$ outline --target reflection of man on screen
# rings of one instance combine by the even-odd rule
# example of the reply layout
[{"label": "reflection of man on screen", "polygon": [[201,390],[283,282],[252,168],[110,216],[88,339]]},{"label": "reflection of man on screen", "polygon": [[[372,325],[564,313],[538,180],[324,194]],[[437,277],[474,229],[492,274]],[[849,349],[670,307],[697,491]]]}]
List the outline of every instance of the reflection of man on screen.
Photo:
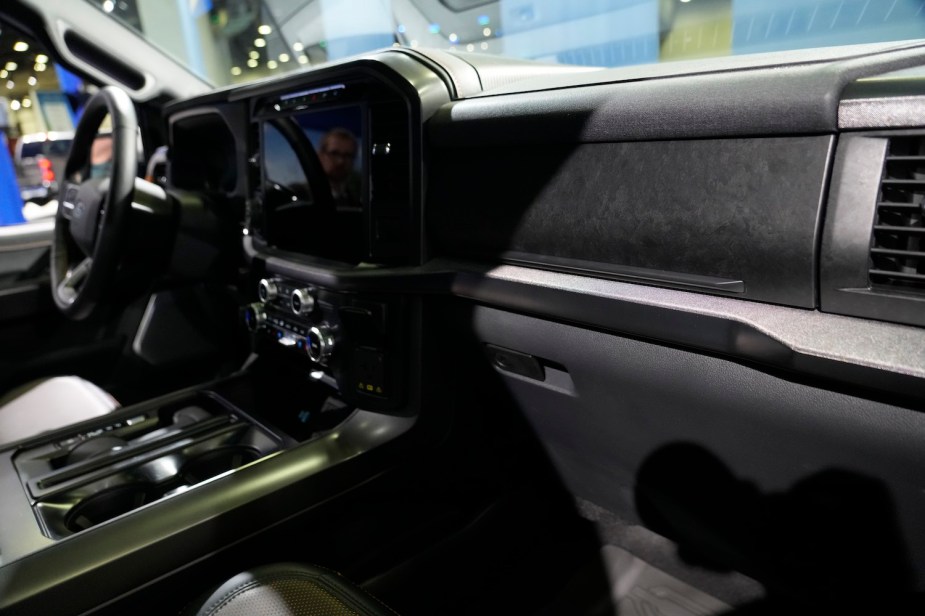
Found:
[{"label": "reflection of man on screen", "polygon": [[353,170],[358,150],[358,142],[356,137],[349,131],[343,128],[332,128],[322,137],[319,147],[319,156],[321,164],[329,180],[333,199],[338,210],[344,211],[359,210],[361,206],[360,194],[361,184],[360,176]]}]

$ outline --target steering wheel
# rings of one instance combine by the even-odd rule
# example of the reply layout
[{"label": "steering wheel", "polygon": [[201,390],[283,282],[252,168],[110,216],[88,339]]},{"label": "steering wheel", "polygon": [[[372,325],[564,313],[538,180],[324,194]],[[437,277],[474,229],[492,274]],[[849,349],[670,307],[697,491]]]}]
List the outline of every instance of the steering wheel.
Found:
[{"label": "steering wheel", "polygon": [[[125,237],[132,206],[137,168],[137,119],[132,100],[125,91],[113,86],[105,86],[87,102],[76,129],[60,189],[51,254],[51,291],[56,306],[67,316],[76,320],[85,319],[95,312],[101,301],[113,287],[116,272],[125,247]],[[106,177],[91,177],[91,146],[107,113],[111,117],[112,131],[111,169]]]}]

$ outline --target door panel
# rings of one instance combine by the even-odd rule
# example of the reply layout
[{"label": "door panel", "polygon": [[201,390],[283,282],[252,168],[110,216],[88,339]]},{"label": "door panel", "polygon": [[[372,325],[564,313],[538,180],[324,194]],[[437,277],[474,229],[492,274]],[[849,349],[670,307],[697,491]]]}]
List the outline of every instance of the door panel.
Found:
[{"label": "door panel", "polygon": [[47,376],[74,374],[102,383],[120,355],[125,342],[124,336],[112,333],[111,325],[101,321],[75,322],[65,319],[54,307],[49,288],[48,263],[54,220],[48,219],[0,228],[0,396],[13,387],[29,380]]},{"label": "door panel", "polygon": [[54,224],[53,219],[4,227],[0,227],[0,323],[36,314],[50,308],[50,302],[42,302],[40,296],[44,287],[47,296],[46,265],[49,253]]}]

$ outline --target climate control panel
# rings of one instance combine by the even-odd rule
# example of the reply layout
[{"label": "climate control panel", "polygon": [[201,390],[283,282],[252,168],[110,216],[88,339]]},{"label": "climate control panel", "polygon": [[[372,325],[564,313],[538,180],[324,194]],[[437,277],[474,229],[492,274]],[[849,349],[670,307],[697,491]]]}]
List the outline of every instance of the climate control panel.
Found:
[{"label": "climate control panel", "polygon": [[336,380],[342,395],[367,408],[390,408],[400,403],[404,387],[402,380],[405,346],[404,308],[400,300],[337,292],[295,280],[278,277],[266,277],[257,282],[257,301],[244,307],[243,320],[256,339],[258,353],[273,353],[303,364],[312,371],[322,370]]},{"label": "climate control panel", "polygon": [[339,325],[337,315],[340,303],[334,295],[325,292],[325,301],[318,302],[319,290],[315,287],[275,278],[263,278],[258,283],[257,294],[260,301],[247,306],[244,312],[245,323],[250,330],[268,337],[281,347],[292,350],[321,366],[326,366],[335,351],[335,330]]}]

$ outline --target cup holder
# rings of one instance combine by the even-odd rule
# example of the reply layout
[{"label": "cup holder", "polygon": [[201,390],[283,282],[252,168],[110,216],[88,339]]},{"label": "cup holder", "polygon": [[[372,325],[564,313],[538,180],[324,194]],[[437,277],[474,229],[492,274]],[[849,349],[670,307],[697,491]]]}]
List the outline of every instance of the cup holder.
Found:
[{"label": "cup holder", "polygon": [[[72,533],[81,531],[131,511],[160,498],[165,495],[165,487],[145,482],[133,482],[107,488],[82,499],[68,511],[64,519],[64,527]],[[257,460],[264,455],[256,448],[244,445],[225,445],[203,452],[189,459],[182,467],[178,475],[180,480],[188,485],[193,485]],[[168,485],[177,485],[175,480]]]},{"label": "cup holder", "polygon": [[117,486],[96,493],[83,499],[70,509],[65,518],[64,525],[70,532],[77,532],[91,527],[133,510],[160,497],[152,485],[143,483],[135,483]]},{"label": "cup holder", "polygon": [[[60,539],[105,523],[162,500],[185,492],[199,484],[254,462],[281,449],[282,439],[245,417],[227,410],[214,400],[201,396],[194,401],[186,400],[145,416],[145,421],[126,424],[100,434],[85,435],[76,446],[61,453],[59,444],[51,444],[23,460],[32,467],[27,477],[29,490],[36,498],[34,506],[48,537]],[[48,470],[50,454],[67,461]],[[144,427],[128,434],[124,429],[138,424]],[[33,469],[48,469],[43,473]]]},{"label": "cup holder", "polygon": [[258,460],[263,454],[253,447],[242,445],[228,445],[215,448],[191,458],[183,466],[180,472],[180,476],[187,484],[192,485],[216,476],[227,471],[233,470],[251,462]]}]

